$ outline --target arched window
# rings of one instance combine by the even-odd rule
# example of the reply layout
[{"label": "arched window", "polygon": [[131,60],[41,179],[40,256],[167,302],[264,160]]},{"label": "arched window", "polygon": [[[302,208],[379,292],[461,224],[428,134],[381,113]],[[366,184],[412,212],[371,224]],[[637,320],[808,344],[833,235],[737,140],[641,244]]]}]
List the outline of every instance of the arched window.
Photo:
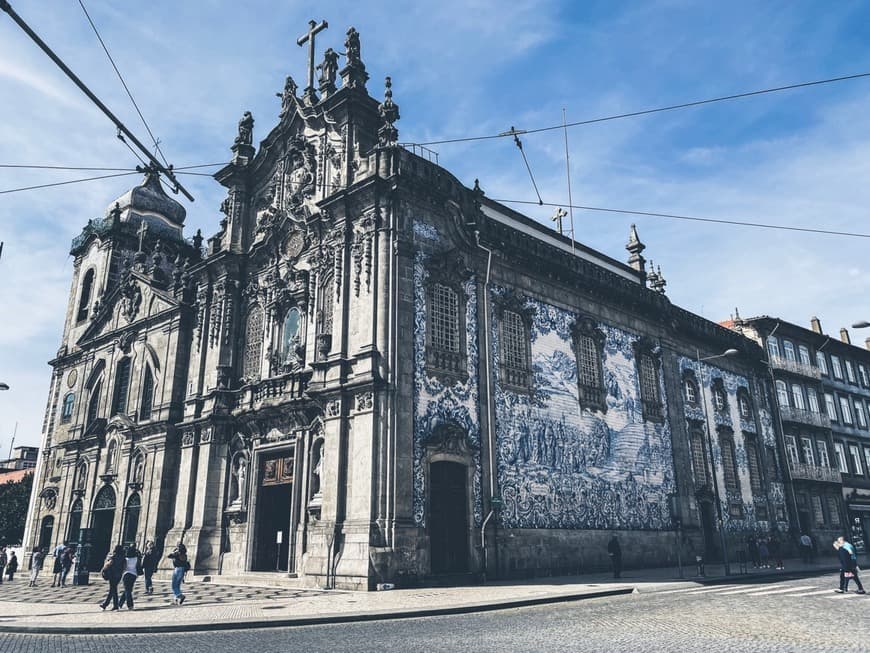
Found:
[{"label": "arched window", "polygon": [[76,318],[78,322],[85,320],[88,316],[94,278],[94,269],[92,268],[86,272],[82,283],[79,304]]},{"label": "arched window", "polygon": [[263,324],[263,309],[258,305],[254,305],[249,310],[246,323],[245,334],[245,346],[243,358],[242,377],[249,380],[258,379],[260,375],[262,360]]},{"label": "arched window", "polygon": [[282,333],[281,352],[285,357],[295,352],[296,347],[298,347],[300,340],[300,331],[301,323],[299,310],[295,307],[289,309],[286,315],[283,326]]},{"label": "arched window", "polygon": [[61,419],[63,423],[71,422],[75,400],[75,393],[69,393],[64,397],[61,414]]},{"label": "arched window", "polygon": [[781,380],[776,380],[776,387],[777,395],[779,406],[785,408],[789,407],[789,400],[787,386],[785,382]]},{"label": "arched window", "polygon": [[154,379],[149,365],[146,365],[143,382],[140,405],[139,419],[143,421],[151,418],[153,401],[154,387]]},{"label": "arched window", "polygon": [[728,490],[734,491],[738,490],[737,468],[735,446],[731,433],[725,434],[720,433],[720,443],[723,465],[725,485]]},{"label": "arched window", "polygon": [[708,481],[707,463],[706,458],[704,438],[700,431],[694,430],[690,433],[690,438],[692,461],[693,468],[697,485],[700,486],[706,485]]},{"label": "arched window", "polygon": [[686,379],[684,382],[684,388],[685,400],[689,403],[696,404],[698,400],[698,390],[696,385],[694,381],[690,379]]},{"label": "arched window", "polygon": [[83,509],[83,505],[81,499],[76,499],[70,511],[67,535],[67,541],[71,544],[78,541],[80,532]]},{"label": "arched window", "polygon": [[138,493],[134,493],[128,499],[124,514],[124,521],[122,543],[125,545],[135,544],[141,508],[141,500]]},{"label": "arched window", "polygon": [[87,425],[91,424],[98,418],[101,387],[101,381],[98,381],[94,386],[90,394],[88,406],[87,421]]},{"label": "arched window", "polygon": [[112,407],[112,414],[126,414],[131,372],[131,359],[128,357],[123,357],[116,365],[114,397]]},{"label": "arched window", "polygon": [[719,387],[715,387],[713,390],[713,396],[715,409],[718,411],[725,411],[727,404],[726,396],[723,389]]}]

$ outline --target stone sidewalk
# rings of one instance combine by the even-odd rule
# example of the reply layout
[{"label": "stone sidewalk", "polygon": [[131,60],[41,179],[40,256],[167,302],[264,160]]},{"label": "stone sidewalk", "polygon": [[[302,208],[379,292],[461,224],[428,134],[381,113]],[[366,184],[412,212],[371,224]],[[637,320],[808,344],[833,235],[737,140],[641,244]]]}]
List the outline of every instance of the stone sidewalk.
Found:
[{"label": "stone sidewalk", "polygon": [[684,579],[679,579],[676,568],[628,570],[617,580],[606,574],[531,579],[527,581],[497,581],[477,586],[361,592],[333,590],[309,590],[251,583],[229,585],[210,583],[195,579],[182,587],[187,599],[182,606],[173,606],[169,582],[155,582],[155,594],[145,597],[141,579],[134,590],[135,610],[102,611],[97,604],[104,596],[105,582],[84,587],[50,588],[50,577],[42,576],[36,588],[27,588],[27,577],[0,586],[0,631],[47,633],[167,632],[290,626],[465,613],[644,592],[656,592],[688,584],[751,581],[767,577],[789,577],[835,572],[833,561],[827,560],[806,565],[794,560],[786,561],[786,570],[750,569],[746,575],[724,576],[721,565],[708,565],[706,578],[694,577],[695,567],[684,569]]}]

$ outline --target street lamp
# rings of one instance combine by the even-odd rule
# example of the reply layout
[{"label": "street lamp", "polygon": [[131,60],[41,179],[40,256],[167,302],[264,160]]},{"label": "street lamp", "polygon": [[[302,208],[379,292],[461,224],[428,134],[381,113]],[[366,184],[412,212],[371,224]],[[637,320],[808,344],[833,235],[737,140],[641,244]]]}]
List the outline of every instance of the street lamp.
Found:
[{"label": "street lamp", "polygon": [[852,326],[852,328],[857,329],[865,328],[870,327],[870,322],[864,320],[856,322]]},{"label": "street lamp", "polygon": [[708,451],[712,473],[711,480],[717,512],[717,517],[722,550],[724,571],[726,576],[730,575],[730,568],[728,560],[726,537],[724,531],[724,520],[718,488],[712,442],[712,436],[710,432],[708,411],[706,402],[705,383],[702,371],[701,362],[720,358],[729,357],[739,354],[738,350],[731,348],[722,353],[712,356],[701,358],[699,349],[696,349],[696,359],[701,390]]},{"label": "street lamp", "polygon": [[11,388],[10,387],[7,383],[3,382],[0,382],[0,391],[7,391]]}]

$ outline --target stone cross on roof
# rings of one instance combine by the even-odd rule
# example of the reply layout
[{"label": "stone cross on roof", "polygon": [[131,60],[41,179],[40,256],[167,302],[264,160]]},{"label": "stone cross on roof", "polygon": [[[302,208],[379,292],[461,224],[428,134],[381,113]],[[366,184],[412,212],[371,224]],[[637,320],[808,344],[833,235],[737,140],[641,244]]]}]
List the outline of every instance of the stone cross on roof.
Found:
[{"label": "stone cross on roof", "polygon": [[314,20],[310,20],[308,31],[297,39],[297,45],[302,46],[307,42],[309,46],[308,51],[308,83],[304,93],[307,95],[314,92],[314,77],[315,65],[314,61],[315,53],[315,35],[329,27],[328,23],[323,19],[319,25]]},{"label": "stone cross on roof", "polygon": [[144,220],[140,224],[139,230],[138,228],[137,233],[139,237],[139,241],[138,252],[142,252],[143,241],[148,229],[148,225],[147,225]]}]

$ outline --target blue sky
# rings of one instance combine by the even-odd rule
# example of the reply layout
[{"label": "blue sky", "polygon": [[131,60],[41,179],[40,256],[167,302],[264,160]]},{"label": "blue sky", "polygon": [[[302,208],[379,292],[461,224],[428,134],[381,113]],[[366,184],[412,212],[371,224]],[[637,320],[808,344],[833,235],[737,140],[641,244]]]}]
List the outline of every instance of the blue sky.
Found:
[{"label": "blue sky", "polygon": [[[423,141],[559,124],[563,106],[572,121],[814,79],[870,71],[870,50],[863,27],[870,23],[870,4],[861,2],[569,2],[474,0],[421,3],[319,2],[316,15],[300,3],[223,1],[126,3],[89,0],[84,2],[169,158],[177,166],[226,161],[240,115],[250,109],[256,119],[255,143],[276,124],[284,76],[305,80],[305,50],[294,43],[311,18],[329,20],[331,28],[318,36],[317,49],[341,48],[347,25],[359,30],[372,95],[381,97],[383,76],[393,76],[394,99],[401,106],[400,141]],[[696,108],[575,128],[569,134],[574,200],[576,204],[737,219],[870,233],[866,208],[870,203],[870,78]],[[580,212],[575,215],[577,239],[623,261],[629,225],[635,221],[650,258],[662,267],[671,301],[714,320],[727,319],[737,305],[742,315],[771,314],[806,325],[817,314],[828,334],[870,315],[867,240]],[[47,362],[58,349],[70,282],[69,243],[89,218],[102,216],[106,206],[138,180],[134,176],[0,196],[0,240],[6,241],[0,265],[0,378],[13,388],[0,396],[0,450],[5,454],[16,420],[19,444],[38,444],[49,381]],[[3,13],[0,23],[0,164],[132,167],[137,161],[114,137],[114,128]],[[76,2],[18,0],[12,5],[143,141],[147,136]],[[535,199],[521,157],[509,139],[437,147],[441,163],[469,186],[477,176],[490,198]],[[567,202],[563,134],[558,131],[524,137],[524,146],[545,202]],[[188,177],[184,182],[197,198],[187,209],[186,234],[216,232],[222,189],[208,177]],[[78,178],[92,173],[0,170],[0,189]],[[518,207],[548,224],[552,208]],[[852,342],[861,343],[870,332],[856,331]]]}]

